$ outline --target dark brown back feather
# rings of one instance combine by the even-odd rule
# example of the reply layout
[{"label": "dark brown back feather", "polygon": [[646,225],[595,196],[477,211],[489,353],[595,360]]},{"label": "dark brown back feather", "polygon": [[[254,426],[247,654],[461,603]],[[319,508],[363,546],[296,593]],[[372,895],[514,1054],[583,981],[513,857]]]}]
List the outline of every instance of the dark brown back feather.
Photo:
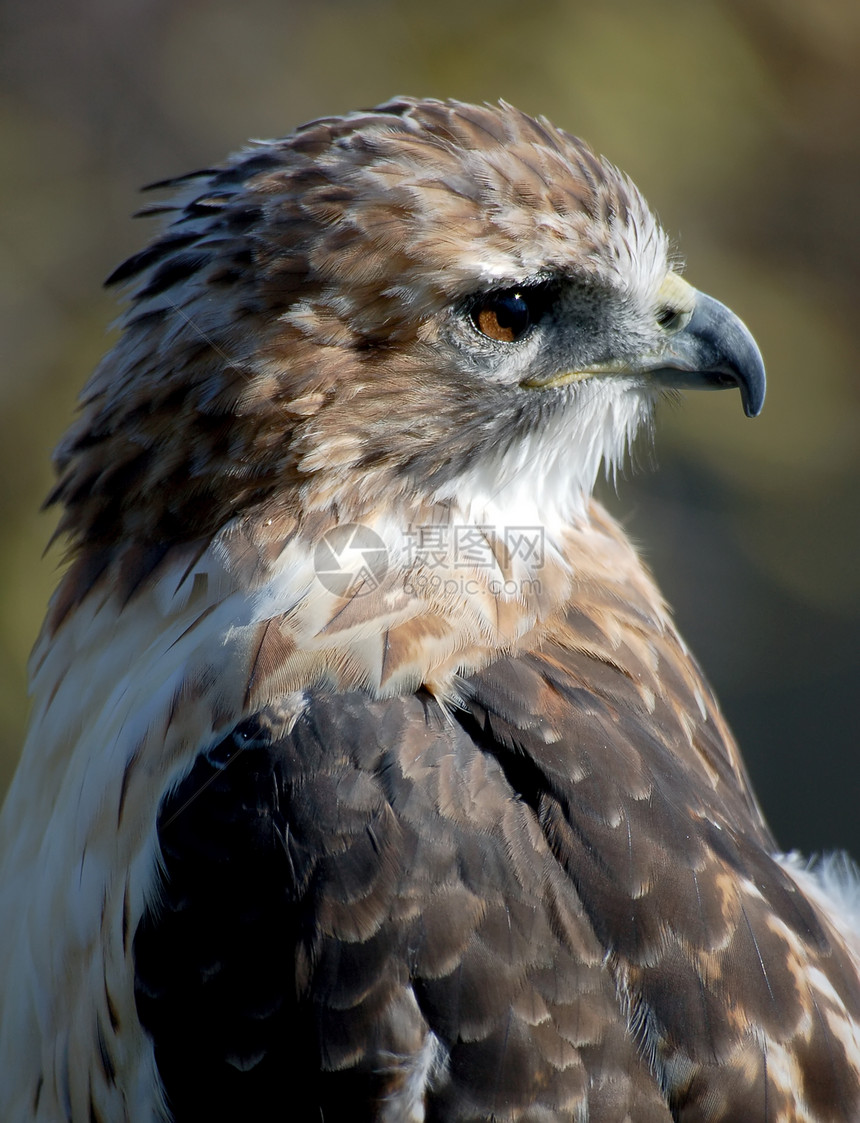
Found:
[{"label": "dark brown back feather", "polygon": [[[162,807],[159,832],[165,856],[165,905],[146,915],[135,940],[139,1007],[179,1122],[200,1116],[203,1094],[208,1119],[249,1111],[298,1078],[308,1091],[308,1117],[377,1119],[387,1098],[401,1096],[436,1040],[437,1066],[427,1065],[425,1099],[428,1120],[570,1120],[587,1109],[589,1120],[706,1123],[797,1118],[783,1066],[769,1067],[769,1050],[785,1050],[816,1118],[846,1121],[858,1117],[860,1089],[843,1044],[806,980],[812,966],[826,977],[847,1013],[860,1019],[860,989],[844,951],[825,922],[770,856],[772,840],[739,774],[709,695],[705,717],[680,677],[651,710],[643,705],[635,675],[580,653],[572,631],[568,643],[499,661],[467,681],[468,707],[449,720],[419,696],[380,701],[317,693],[290,733],[272,707],[248,721],[224,744],[249,746],[225,769],[210,751]],[[668,635],[656,673],[681,656]],[[203,936],[213,966],[195,975]],[[680,715],[698,714],[691,736]],[[166,949],[178,965],[164,977]],[[177,820],[172,809],[199,795]]]}]

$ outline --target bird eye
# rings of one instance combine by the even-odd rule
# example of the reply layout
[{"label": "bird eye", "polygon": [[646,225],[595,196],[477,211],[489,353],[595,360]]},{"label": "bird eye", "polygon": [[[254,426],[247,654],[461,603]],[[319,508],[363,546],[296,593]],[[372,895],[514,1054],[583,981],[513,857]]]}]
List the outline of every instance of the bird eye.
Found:
[{"label": "bird eye", "polygon": [[471,310],[471,319],[476,329],[485,336],[498,342],[513,343],[520,341],[527,333],[533,322],[533,316],[530,303],[522,291],[508,290],[479,298]]}]

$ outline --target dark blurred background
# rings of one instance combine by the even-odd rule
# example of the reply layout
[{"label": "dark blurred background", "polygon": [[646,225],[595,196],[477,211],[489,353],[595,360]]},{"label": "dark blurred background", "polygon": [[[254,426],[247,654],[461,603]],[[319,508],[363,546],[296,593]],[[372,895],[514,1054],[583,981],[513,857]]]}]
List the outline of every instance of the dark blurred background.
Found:
[{"label": "dark blurred background", "polygon": [[782,846],[810,851],[845,846],[860,858],[858,718],[860,714],[860,489],[858,287],[860,268],[860,5],[854,0],[553,0],[432,0],[243,0],[4,0],[0,10],[0,311],[3,351],[0,391],[0,790],[10,777],[26,723],[26,660],[57,573],[59,550],[41,557],[56,519],[37,510],[50,482],[49,453],[72,415],[76,394],[107,345],[116,305],[99,286],[112,267],[152,235],[153,224],[129,221],[139,185],[216,161],[250,137],[282,135],[309,118],[371,105],[398,93],[512,102],[584,137],[637,180],[687,259],[689,280],[729,304],[749,324],[765,355],[770,381],[764,416],[745,421],[737,394],[692,395],[660,418],[655,470],[630,475],[607,499],[640,545],[677,613],[682,631],[708,672],[745,752],[761,801]]}]

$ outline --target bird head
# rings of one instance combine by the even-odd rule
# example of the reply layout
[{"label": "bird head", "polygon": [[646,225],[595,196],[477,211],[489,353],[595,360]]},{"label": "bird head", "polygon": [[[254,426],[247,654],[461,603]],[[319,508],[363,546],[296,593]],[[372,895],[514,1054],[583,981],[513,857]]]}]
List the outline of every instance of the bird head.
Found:
[{"label": "bird head", "polygon": [[356,521],[372,506],[416,500],[476,511],[495,504],[571,516],[591,490],[600,465],[616,466],[662,394],[680,386],[739,387],[747,414],[758,413],[764,396],[764,368],[750,333],[732,313],[682,280],[669,255],[667,238],[633,183],[578,139],[510,107],[399,99],[368,112],[317,121],[281,140],[257,144],[222,165],[171,182],[172,200],[146,209],[169,216],[169,225],[156,241],[117,269],[110,281],[132,287],[121,336],[84,393],[81,416],[58,450],[55,500],[66,506],[62,526],[77,548],[107,558],[124,543],[157,553],[165,544],[209,539],[233,519],[306,520],[322,509]]}]

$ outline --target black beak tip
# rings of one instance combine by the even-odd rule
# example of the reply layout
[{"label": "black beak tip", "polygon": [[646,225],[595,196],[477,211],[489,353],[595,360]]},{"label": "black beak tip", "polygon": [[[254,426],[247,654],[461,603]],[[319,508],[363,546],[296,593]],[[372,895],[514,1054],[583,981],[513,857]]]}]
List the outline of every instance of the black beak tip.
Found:
[{"label": "black beak tip", "polygon": [[736,380],[741,394],[745,415],[750,418],[757,417],[761,412],[764,404],[766,393],[766,380],[764,366],[759,356],[755,355],[756,361],[750,363],[744,373],[738,376]]}]

